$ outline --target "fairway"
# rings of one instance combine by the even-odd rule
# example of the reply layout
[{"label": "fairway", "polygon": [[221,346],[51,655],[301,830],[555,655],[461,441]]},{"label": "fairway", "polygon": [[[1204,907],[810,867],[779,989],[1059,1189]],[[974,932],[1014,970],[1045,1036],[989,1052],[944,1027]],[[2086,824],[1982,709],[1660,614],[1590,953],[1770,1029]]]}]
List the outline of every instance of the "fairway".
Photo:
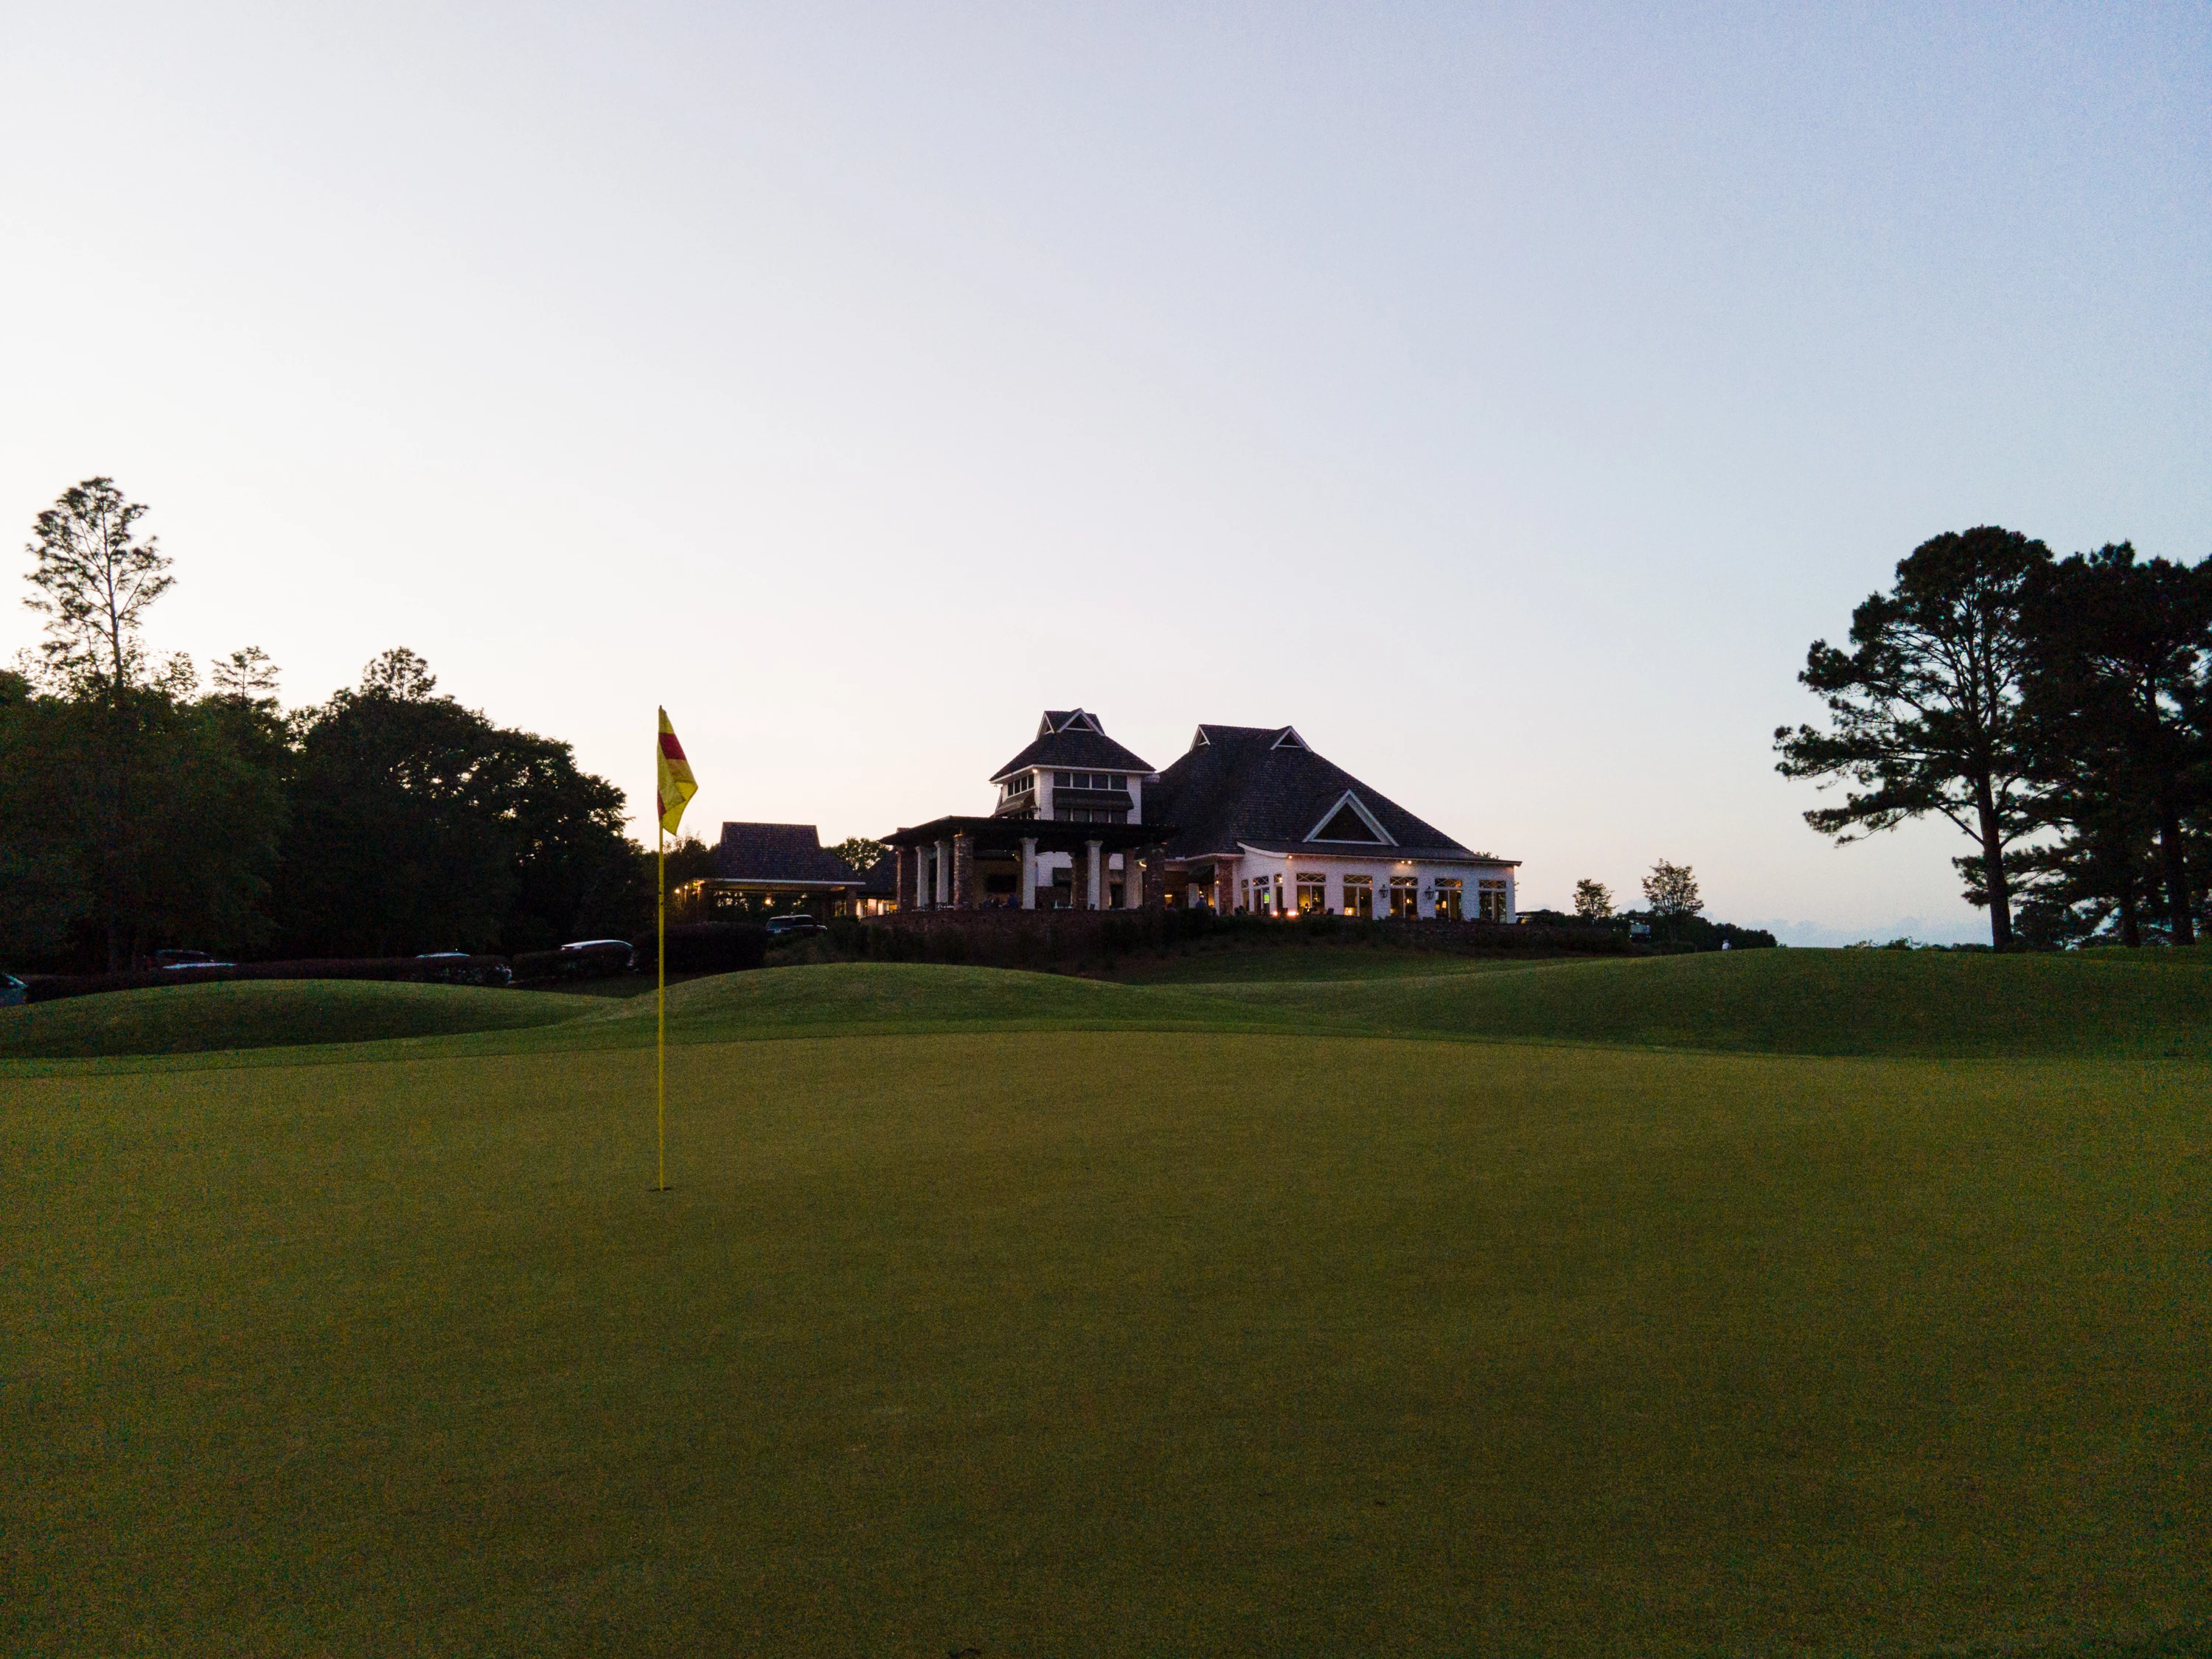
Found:
[{"label": "fairway", "polygon": [[[1127,986],[951,968],[804,968],[695,981],[672,993],[671,1181],[652,1187],[651,1008],[583,999],[489,1030],[479,1003],[343,1046],[88,1061],[0,1021],[0,1068],[9,1240],[1,1289],[8,1650],[74,1653],[1407,1654],[2077,1652],[2212,1618],[2206,1462],[2212,1304],[2212,1087],[2201,965],[1765,952],[1389,978]],[[171,1047],[191,1047],[177,1001],[132,1016]],[[228,1001],[210,1032],[260,1030]]]}]

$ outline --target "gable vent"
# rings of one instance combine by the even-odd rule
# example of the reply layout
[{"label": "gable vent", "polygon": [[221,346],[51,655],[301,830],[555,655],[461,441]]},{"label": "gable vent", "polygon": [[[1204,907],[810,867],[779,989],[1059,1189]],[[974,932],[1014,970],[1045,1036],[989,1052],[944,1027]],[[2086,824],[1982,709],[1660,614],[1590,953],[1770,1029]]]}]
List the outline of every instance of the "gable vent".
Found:
[{"label": "gable vent", "polygon": [[1353,792],[1346,791],[1306,836],[1307,842],[1328,842],[1371,844],[1395,844],[1393,839]]}]

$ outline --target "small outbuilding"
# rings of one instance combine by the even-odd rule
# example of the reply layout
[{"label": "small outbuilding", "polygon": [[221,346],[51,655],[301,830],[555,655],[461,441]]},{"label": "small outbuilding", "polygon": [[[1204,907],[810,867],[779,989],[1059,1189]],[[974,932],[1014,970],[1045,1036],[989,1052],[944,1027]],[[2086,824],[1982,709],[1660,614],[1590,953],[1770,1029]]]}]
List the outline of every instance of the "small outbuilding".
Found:
[{"label": "small outbuilding", "polygon": [[807,909],[823,920],[833,915],[859,913],[866,906],[871,878],[820,845],[817,826],[810,824],[725,822],[715,853],[715,873],[702,884],[710,909],[764,902],[781,910]]}]

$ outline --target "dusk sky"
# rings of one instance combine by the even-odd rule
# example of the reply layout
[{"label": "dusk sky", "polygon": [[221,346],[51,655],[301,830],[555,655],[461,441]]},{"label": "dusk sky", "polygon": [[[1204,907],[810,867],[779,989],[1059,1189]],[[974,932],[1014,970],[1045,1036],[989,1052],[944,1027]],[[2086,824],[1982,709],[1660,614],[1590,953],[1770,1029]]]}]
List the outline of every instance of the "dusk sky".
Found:
[{"label": "dusk sky", "polygon": [[[1045,708],[1084,707],[1158,768],[1205,722],[1279,726],[1473,847],[1522,860],[1522,905],[1564,905],[1583,875],[1627,897],[1656,858],[1693,865],[1712,915],[1799,939],[1987,938],[1948,861],[1969,844],[1940,823],[1838,851],[1800,820],[1822,797],[1773,773],[1771,729],[1817,714],[1796,672],[1920,540],[1996,522],[2070,552],[2113,540],[2194,562],[2212,547],[2212,7],[422,6],[7,5],[0,20],[0,514],[16,577],[33,515],[79,478],[112,474],[176,562],[151,637],[202,662],[252,643],[276,659],[288,706],[319,701],[398,644],[493,719],[565,738],[649,813],[654,706],[665,703],[703,784],[690,817],[815,822],[827,840],[975,810]],[[0,659],[37,640],[17,587],[0,611]]]}]

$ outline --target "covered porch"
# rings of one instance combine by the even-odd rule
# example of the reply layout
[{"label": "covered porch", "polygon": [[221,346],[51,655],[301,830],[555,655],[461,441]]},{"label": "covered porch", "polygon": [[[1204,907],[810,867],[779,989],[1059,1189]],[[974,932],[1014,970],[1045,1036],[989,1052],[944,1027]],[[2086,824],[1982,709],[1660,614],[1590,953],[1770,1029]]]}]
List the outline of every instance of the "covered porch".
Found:
[{"label": "covered porch", "polygon": [[947,817],[886,836],[896,861],[896,898],[899,909],[1131,909],[1161,902],[1165,892],[1164,842],[1172,830],[1163,826],[1002,817]]}]

